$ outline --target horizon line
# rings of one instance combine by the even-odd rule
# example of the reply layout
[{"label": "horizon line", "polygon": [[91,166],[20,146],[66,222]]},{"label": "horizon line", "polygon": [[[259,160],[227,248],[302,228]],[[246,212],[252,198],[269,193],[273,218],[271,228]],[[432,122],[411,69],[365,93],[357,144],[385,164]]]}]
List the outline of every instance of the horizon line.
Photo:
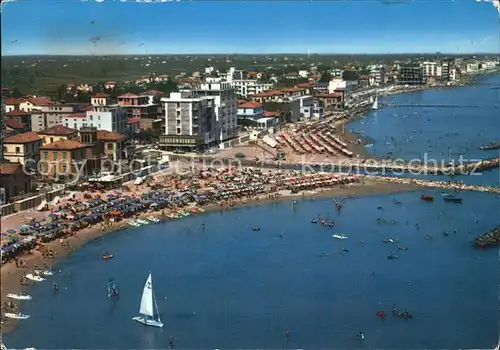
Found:
[{"label": "horizon line", "polygon": [[38,56],[71,56],[75,57],[80,56],[93,56],[97,57],[108,56],[150,56],[154,55],[165,56],[228,56],[243,55],[247,56],[251,55],[258,56],[282,56],[286,55],[303,56],[404,56],[402,55],[411,56],[425,56],[429,55],[446,56],[482,55],[487,55],[500,56],[500,52],[475,52],[453,53],[439,52],[407,53],[403,52],[399,53],[311,53],[295,53],[291,52],[287,53],[254,53],[250,52],[248,53],[142,53],[138,54],[130,53],[125,53],[121,54],[117,53],[83,54],[50,54],[46,53],[42,54],[33,53],[25,54],[3,54],[2,57],[15,57]]}]

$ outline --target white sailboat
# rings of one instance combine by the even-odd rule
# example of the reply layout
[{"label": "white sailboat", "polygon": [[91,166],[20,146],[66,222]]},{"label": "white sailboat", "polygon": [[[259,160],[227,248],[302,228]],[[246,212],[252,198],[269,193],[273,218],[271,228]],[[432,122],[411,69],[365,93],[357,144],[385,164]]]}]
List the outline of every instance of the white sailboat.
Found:
[{"label": "white sailboat", "polygon": [[374,104],[373,102],[372,108],[373,110],[377,110],[378,108],[378,96],[376,96],[375,99]]},{"label": "white sailboat", "polygon": [[[152,277],[150,273],[144,287],[141,300],[140,308],[139,312],[140,316],[133,317],[133,320],[145,325],[150,326],[162,328],[163,324],[161,321],[157,304],[154,295],[152,283]],[[156,310],[156,318],[155,320],[154,313],[155,308]]]}]

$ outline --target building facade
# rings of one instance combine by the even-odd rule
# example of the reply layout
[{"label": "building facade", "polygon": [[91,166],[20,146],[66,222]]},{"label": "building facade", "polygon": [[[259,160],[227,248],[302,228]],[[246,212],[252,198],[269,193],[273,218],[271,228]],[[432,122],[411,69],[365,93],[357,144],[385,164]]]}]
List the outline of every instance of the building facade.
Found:
[{"label": "building facade", "polygon": [[2,145],[4,146],[3,153],[4,159],[13,163],[19,163],[26,166],[28,168],[36,168],[40,159],[40,148],[42,145],[42,139],[40,139],[39,135],[33,132],[28,132],[15,135],[4,140]]},{"label": "building facade", "polygon": [[403,85],[407,85],[412,86],[421,85],[425,84],[424,73],[423,67],[418,64],[414,64],[410,65],[401,65],[399,69],[399,83]]},{"label": "building facade", "polygon": [[89,110],[84,113],[74,113],[63,118],[63,126],[77,130],[87,127],[94,127],[99,130],[105,130],[122,134],[127,134],[128,130],[128,121],[127,112],[121,108],[116,106],[95,106],[90,110]]},{"label": "building facade", "polygon": [[237,129],[238,121],[238,108],[236,95],[234,90],[229,83],[204,83],[206,84],[201,84],[199,88],[192,91],[198,96],[206,96],[214,98],[215,108],[217,132],[216,139],[219,143],[235,137],[239,134]]},{"label": "building facade", "polygon": [[162,98],[162,102],[165,106],[165,129],[164,134],[160,136],[160,146],[165,149],[169,150],[194,151],[200,151],[218,145],[218,131],[215,110],[215,104],[214,97],[208,96],[198,96],[195,92],[188,90],[171,93],[169,98]]}]

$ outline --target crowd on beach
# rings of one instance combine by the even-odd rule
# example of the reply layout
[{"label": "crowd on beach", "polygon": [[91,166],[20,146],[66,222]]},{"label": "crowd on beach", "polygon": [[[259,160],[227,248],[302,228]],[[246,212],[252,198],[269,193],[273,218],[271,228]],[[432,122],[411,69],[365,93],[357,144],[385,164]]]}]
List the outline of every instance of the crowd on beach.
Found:
[{"label": "crowd on beach", "polygon": [[27,217],[26,222],[15,230],[11,229],[1,235],[2,263],[16,260],[16,266],[23,267],[22,254],[32,254],[34,249],[40,251],[45,259],[55,258],[55,253],[47,248],[47,243],[59,239],[66,250],[70,248],[65,242],[65,238],[78,235],[86,229],[97,228],[102,231],[114,228],[125,228],[126,221],[145,214],[166,219],[175,219],[202,211],[201,206],[214,205],[230,207],[250,201],[264,199],[274,199],[291,194],[361,182],[361,178],[356,176],[333,174],[305,174],[298,171],[264,171],[252,168],[225,168],[202,171],[194,168],[182,174],[161,176],[147,179],[145,183],[140,185],[125,185],[109,190],[96,186],[88,187],[77,193],[73,192],[55,204],[45,206],[42,210],[47,210],[47,214],[39,219]]}]

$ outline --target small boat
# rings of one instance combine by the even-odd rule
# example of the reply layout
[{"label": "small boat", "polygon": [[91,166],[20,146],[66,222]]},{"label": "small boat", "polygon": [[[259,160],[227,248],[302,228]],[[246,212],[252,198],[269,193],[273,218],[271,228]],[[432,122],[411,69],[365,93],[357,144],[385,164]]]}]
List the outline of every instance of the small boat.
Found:
[{"label": "small boat", "polygon": [[148,217],[148,220],[155,223],[159,222],[160,220],[154,217]]},{"label": "small boat", "polygon": [[27,274],[26,277],[27,278],[33,281],[37,282],[41,282],[46,280],[46,279],[37,275],[33,274],[29,273],[31,274]]},{"label": "small boat", "polygon": [[53,276],[54,274],[54,272],[50,270],[43,270],[41,273],[42,275],[47,276]]},{"label": "small boat", "polygon": [[451,196],[447,196],[443,198],[445,202],[446,201],[449,202],[460,203],[462,202],[462,198],[453,196],[454,195],[449,195]]},{"label": "small boat", "polygon": [[150,222],[144,220],[138,219],[135,221],[138,222],[140,224],[146,225],[150,223]]},{"label": "small boat", "polygon": [[32,298],[29,294],[23,293],[8,293],[7,296],[8,298],[18,300],[31,300]]},{"label": "small boat", "polygon": [[117,297],[119,294],[113,279],[110,279],[108,283],[108,298],[115,297]]},{"label": "small boat", "polygon": [[397,199],[393,199],[393,203],[396,204],[402,204],[402,202],[401,201]]},{"label": "small boat", "polygon": [[4,316],[11,319],[25,320],[30,318],[30,315],[23,314],[20,312],[16,313],[4,313]]},{"label": "small boat", "polygon": [[387,257],[387,258],[392,260],[399,259],[399,256],[398,255],[394,255],[392,254]]},{"label": "small boat", "polygon": [[104,253],[102,257],[102,259],[107,260],[114,258],[114,255],[109,253]]},{"label": "small boat", "polygon": [[441,192],[441,196],[444,197],[452,196],[454,194],[450,192]]},{"label": "small boat", "polygon": [[434,197],[429,195],[421,195],[420,199],[422,200],[429,201],[433,201],[434,199]]},{"label": "small boat", "polygon": [[132,220],[127,223],[132,226],[137,227],[141,226],[141,224],[135,221]]},{"label": "small boat", "polygon": [[491,150],[500,149],[500,141],[496,142],[491,142],[485,145],[480,146],[479,149],[482,150]]},{"label": "small boat", "polygon": [[[146,282],[144,286],[141,300],[139,314],[141,315],[131,318],[135,321],[145,325],[150,326],[161,328],[163,327],[163,323],[161,321],[158,308],[154,294],[152,284],[152,277],[150,273]],[[155,316],[155,309],[156,311],[156,319]]]},{"label": "small boat", "polygon": [[346,235],[342,234],[333,234],[332,237],[338,239],[347,239],[348,237]]}]

